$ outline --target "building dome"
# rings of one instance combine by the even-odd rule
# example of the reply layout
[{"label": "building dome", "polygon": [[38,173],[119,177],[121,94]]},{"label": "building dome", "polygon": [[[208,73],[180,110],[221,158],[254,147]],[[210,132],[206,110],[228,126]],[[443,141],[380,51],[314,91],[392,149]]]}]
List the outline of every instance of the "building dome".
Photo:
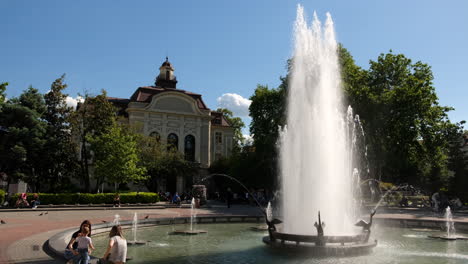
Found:
[{"label": "building dome", "polygon": [[173,68],[172,64],[168,61],[168,57],[166,57],[166,59],[161,66],[162,67],[167,67],[165,66]]}]

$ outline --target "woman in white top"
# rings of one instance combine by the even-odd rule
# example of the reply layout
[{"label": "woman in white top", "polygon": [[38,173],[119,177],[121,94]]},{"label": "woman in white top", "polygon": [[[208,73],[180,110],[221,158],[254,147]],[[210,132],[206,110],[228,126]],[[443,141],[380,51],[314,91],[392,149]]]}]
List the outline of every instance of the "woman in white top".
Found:
[{"label": "woman in white top", "polygon": [[124,264],[126,260],[127,250],[127,242],[122,233],[122,229],[120,225],[115,225],[117,226],[113,226],[109,234],[110,239],[109,242],[108,247],[103,257],[104,260],[110,261],[114,264]]}]

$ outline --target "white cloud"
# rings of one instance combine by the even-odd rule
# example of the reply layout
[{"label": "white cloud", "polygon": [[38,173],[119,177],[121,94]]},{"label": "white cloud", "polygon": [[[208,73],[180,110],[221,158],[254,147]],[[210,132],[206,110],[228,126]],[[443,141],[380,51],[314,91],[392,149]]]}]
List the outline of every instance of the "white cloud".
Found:
[{"label": "white cloud", "polygon": [[246,146],[252,145],[253,143],[253,137],[250,135],[243,134],[244,144]]},{"label": "white cloud", "polygon": [[222,95],[222,96],[217,98],[218,106],[219,107],[228,109],[233,112],[234,116],[243,117],[245,117],[249,116],[249,111],[248,109],[251,103],[251,100],[245,98],[240,95],[233,93],[227,93]]},{"label": "white cloud", "polygon": [[75,110],[78,102],[83,102],[83,97],[79,96],[78,96],[75,98],[68,96],[67,95],[66,102],[67,106],[72,107],[74,111]]}]

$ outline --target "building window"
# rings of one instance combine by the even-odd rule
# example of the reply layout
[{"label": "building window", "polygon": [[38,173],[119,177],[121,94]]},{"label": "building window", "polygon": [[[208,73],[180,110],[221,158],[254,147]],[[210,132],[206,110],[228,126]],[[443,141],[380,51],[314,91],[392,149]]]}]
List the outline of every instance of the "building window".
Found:
[{"label": "building window", "polygon": [[185,138],[184,147],[185,145],[185,151],[184,149],[185,155],[185,159],[188,161],[195,161],[195,137],[191,135],[187,135]]},{"label": "building window", "polygon": [[222,143],[222,133],[220,132],[215,132],[215,143],[220,144]]},{"label": "building window", "polygon": [[178,149],[178,136],[176,134],[172,133],[168,135],[167,142],[167,146],[168,150],[171,149],[179,150]]},{"label": "building window", "polygon": [[157,132],[151,132],[150,135],[150,137],[154,138],[157,142],[160,142],[160,134]]},{"label": "building window", "polygon": [[170,73],[168,69],[166,72],[166,80],[170,80]]}]

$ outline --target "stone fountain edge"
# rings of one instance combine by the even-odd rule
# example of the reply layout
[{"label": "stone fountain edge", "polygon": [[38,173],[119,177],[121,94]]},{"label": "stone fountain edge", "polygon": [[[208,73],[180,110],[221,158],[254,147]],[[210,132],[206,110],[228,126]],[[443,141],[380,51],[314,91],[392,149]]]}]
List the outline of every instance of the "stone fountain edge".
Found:
[{"label": "stone fountain edge", "polygon": [[[45,244],[50,255],[55,258],[63,259],[64,251],[72,235],[77,229],[76,227],[67,229],[56,234],[48,239]],[[239,223],[246,222],[257,223],[265,221],[263,216],[235,215],[219,215],[217,216],[197,216],[196,220],[198,224],[201,223],[205,224],[212,223]],[[168,225],[185,224],[190,222],[191,217],[168,217],[164,218],[160,218],[138,219],[138,227],[145,227],[163,225]],[[105,222],[107,223],[93,224],[92,229],[93,235],[109,232],[114,223],[110,222]],[[120,224],[124,229],[132,229],[132,220],[127,221],[121,221]]]}]

